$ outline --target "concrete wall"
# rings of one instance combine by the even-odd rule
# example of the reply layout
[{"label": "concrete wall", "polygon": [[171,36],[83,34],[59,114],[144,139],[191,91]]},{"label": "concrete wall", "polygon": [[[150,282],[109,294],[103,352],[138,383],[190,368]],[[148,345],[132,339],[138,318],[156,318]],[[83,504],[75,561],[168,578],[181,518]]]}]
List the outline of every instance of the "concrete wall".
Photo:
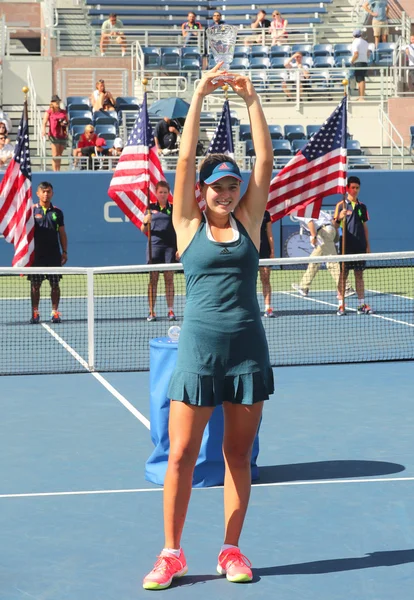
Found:
[{"label": "concrete wall", "polygon": [[[25,24],[25,27],[33,27],[37,28],[41,27],[41,7],[40,3],[32,2],[2,2],[0,5],[0,15],[5,15],[7,25],[12,27],[17,24],[21,25]],[[37,34],[40,35],[39,31]]]},{"label": "concrete wall", "polygon": [[52,59],[44,57],[10,57],[3,60],[3,104],[17,104],[22,102],[23,95],[21,91],[22,87],[27,84],[27,67],[30,66],[37,94],[37,100],[39,104],[49,104],[51,96],[54,92],[52,86]]},{"label": "concrete wall", "polygon": [[[405,146],[409,147],[411,142],[410,131],[410,126],[414,124],[414,103],[413,98],[406,97],[408,98],[393,98],[388,101],[388,111],[389,117],[399,133],[403,136]],[[396,143],[401,144],[398,139],[394,134],[393,138]]]},{"label": "concrete wall", "polygon": [[[64,211],[69,243],[69,257],[71,266],[97,266],[145,263],[145,253],[146,239],[124,216],[118,208],[108,197],[107,193],[112,173],[47,173],[34,173],[33,178],[34,199],[36,188],[40,181],[47,180],[52,182],[55,190],[54,203]],[[414,185],[414,172],[361,171],[351,173],[360,175],[362,185],[361,200],[367,204],[370,216],[369,226],[372,251],[377,252],[414,250],[414,237],[412,225],[414,221],[414,204],[412,200]],[[288,216],[283,221],[273,224],[276,256],[280,256],[284,249],[282,241],[298,227]],[[13,247],[0,238],[0,266],[10,266],[13,254]],[[324,200],[324,208],[332,209],[339,197],[333,196]],[[174,173],[168,173],[167,178],[173,187]]]}]

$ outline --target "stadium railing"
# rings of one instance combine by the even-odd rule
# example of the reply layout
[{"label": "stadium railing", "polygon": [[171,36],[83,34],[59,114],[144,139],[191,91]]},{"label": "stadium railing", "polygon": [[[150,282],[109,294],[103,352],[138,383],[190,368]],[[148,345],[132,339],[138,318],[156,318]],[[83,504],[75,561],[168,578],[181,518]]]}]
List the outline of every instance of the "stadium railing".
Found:
[{"label": "stadium railing", "polygon": [[101,67],[81,68],[62,68],[57,70],[56,75],[57,92],[61,98],[65,98],[69,96],[90,96],[96,88],[96,82],[100,79],[104,79],[106,88],[114,97],[131,95],[131,81],[129,69],[123,68],[106,68],[103,63]]}]

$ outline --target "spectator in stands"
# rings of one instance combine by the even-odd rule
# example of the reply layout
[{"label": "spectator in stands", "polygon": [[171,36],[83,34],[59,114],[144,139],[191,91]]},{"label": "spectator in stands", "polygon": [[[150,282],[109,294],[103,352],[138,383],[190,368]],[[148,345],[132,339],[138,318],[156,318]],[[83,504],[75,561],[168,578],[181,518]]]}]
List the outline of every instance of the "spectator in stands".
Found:
[{"label": "spectator in stands", "polygon": [[410,67],[409,74],[409,81],[411,89],[414,85],[414,35],[411,35],[410,40],[410,44],[406,46],[405,51],[406,55],[408,59],[408,66]]},{"label": "spectator in stands", "polygon": [[10,118],[7,113],[6,113],[2,110],[0,110],[0,123],[4,123],[5,127],[6,126],[7,132],[9,135],[12,131],[12,123]]},{"label": "spectator in stands", "polygon": [[61,100],[58,95],[53,95],[50,103],[50,107],[46,112],[43,119],[42,130],[42,136],[46,136],[46,128],[48,125],[49,131],[49,139],[51,143],[52,157],[52,167],[53,171],[60,171],[61,161],[59,157],[61,157],[68,143],[68,116],[66,110],[61,108]]},{"label": "spectator in stands", "polygon": [[102,78],[96,82],[96,89],[92,92],[91,97],[91,103],[93,111],[94,112],[101,110],[104,111],[115,111],[115,100],[110,92],[106,90],[105,86],[105,82]]},{"label": "spectator in stands", "polygon": [[166,155],[177,149],[177,142],[180,132],[178,122],[165,116],[164,118],[157,123],[154,133],[154,139],[157,149],[159,155],[163,154]]},{"label": "spectator in stands", "polygon": [[216,25],[221,25],[225,23],[225,22],[222,18],[222,14],[217,10],[215,10],[213,14],[213,24]]},{"label": "spectator in stands", "polygon": [[360,29],[356,29],[353,33],[354,39],[351,46],[352,57],[351,58],[351,64],[358,69],[355,72],[355,77],[359,92],[359,101],[365,101],[365,83],[366,71],[370,54],[370,51],[368,42],[362,38],[362,33]]},{"label": "spectator in stands", "polygon": [[389,11],[388,0],[368,0],[362,7],[373,17],[372,21],[374,38],[375,42],[375,47],[377,47],[380,40],[383,42],[387,42],[389,30],[388,29],[388,19]]},{"label": "spectator in stands", "polygon": [[[252,29],[262,29],[266,30],[270,27],[271,23],[266,17],[266,10],[260,9],[257,14],[255,19],[251,26]],[[257,43],[262,45],[263,41],[262,35],[257,35],[259,36],[254,36],[247,38],[246,42],[249,44]]]},{"label": "spectator in stands", "polygon": [[[146,234],[149,226],[151,230],[151,261],[149,254],[149,248],[147,245],[147,264],[169,264],[177,262],[177,247],[176,236],[172,221],[172,212],[173,208],[168,201],[170,190],[168,182],[164,181],[159,181],[156,185],[156,190],[157,204],[149,204],[149,209],[143,220],[141,231]],[[174,290],[173,271],[164,271],[165,292],[167,305],[167,316],[170,321],[175,321],[174,306]],[[148,288],[149,314],[147,318],[149,322],[156,321],[155,307],[156,301],[159,272],[151,272],[151,280]]]},{"label": "spectator in stands", "polygon": [[[274,243],[270,213],[265,210],[260,232],[260,244],[259,255],[261,259],[265,259],[274,258]],[[264,318],[271,318],[275,316],[271,304],[271,292],[272,294],[270,279],[270,267],[264,267],[260,266],[259,270],[264,300]]]},{"label": "spectator in stands", "polygon": [[198,34],[194,33],[194,31],[202,30],[202,26],[200,22],[196,20],[196,15],[194,12],[190,11],[187,16],[188,20],[187,22],[183,23],[181,27],[182,31],[182,35],[184,39],[184,44],[185,46],[193,44],[196,45],[198,40]]},{"label": "spectator in stands", "polygon": [[81,156],[85,156],[89,158],[88,163],[88,169],[101,169],[108,166],[102,161],[102,157],[109,156],[109,151],[106,145],[106,139],[98,137],[95,142],[94,146],[88,146],[81,148]]},{"label": "spectator in stands", "polygon": [[77,158],[82,156],[81,149],[86,147],[95,146],[97,135],[95,132],[93,125],[90,124],[85,126],[84,133],[80,135],[77,146],[73,151],[73,156],[76,158],[73,164],[75,169],[78,163]]},{"label": "spectator in stands", "polygon": [[[290,74],[289,81],[295,85],[299,83],[300,91],[301,95],[306,84],[302,84],[302,80],[308,80],[310,76],[309,69],[307,65],[303,64],[303,56],[301,52],[295,52],[290,58],[286,59],[284,64],[285,68],[289,70]],[[288,86],[288,83],[285,79],[282,83],[282,88],[286,95],[288,100],[289,101],[293,99],[292,95]]]},{"label": "spectator in stands", "polygon": [[126,39],[123,31],[123,22],[119,19],[115,13],[111,13],[108,19],[103,22],[101,30],[101,35],[100,46],[101,56],[105,56],[105,51],[108,45],[115,43],[121,46],[122,50],[122,57],[124,57],[126,53]]},{"label": "spectator in stands", "polygon": [[287,30],[288,21],[282,18],[280,11],[274,10],[272,16],[273,19],[270,26],[271,40],[271,45],[280,45],[286,42],[288,37]]},{"label": "spectator in stands", "polygon": [[124,143],[122,139],[123,138],[117,137],[114,141],[113,146],[110,150],[109,148],[109,154],[112,156],[120,156],[122,153],[124,147]]},{"label": "spectator in stands", "polygon": [[13,156],[14,150],[14,146],[8,142],[7,133],[0,133],[0,173],[6,170],[8,165],[10,161]]},{"label": "spectator in stands", "polygon": [[9,140],[8,133],[9,133],[5,124],[3,121],[0,121],[0,135],[4,135],[6,139],[6,144],[9,144],[10,142],[10,138]]}]

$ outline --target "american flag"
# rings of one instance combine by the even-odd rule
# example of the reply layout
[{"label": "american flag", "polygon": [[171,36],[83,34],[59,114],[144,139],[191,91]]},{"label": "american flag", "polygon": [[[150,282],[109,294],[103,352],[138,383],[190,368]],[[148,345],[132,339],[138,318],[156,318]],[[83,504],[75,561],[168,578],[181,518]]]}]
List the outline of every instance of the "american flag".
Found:
[{"label": "american flag", "polygon": [[322,204],[322,199],[326,196],[339,193],[345,193],[346,187],[346,172],[347,152],[346,148],[347,130],[347,100],[346,95],[333,113],[309,141],[289,162],[276,176],[271,182],[268,201],[266,208],[270,213],[272,221],[276,221],[289,214],[295,213],[300,217],[317,218]]},{"label": "american flag", "polygon": [[[140,228],[149,203],[157,203],[157,198],[155,192],[156,183],[165,179],[155,145],[153,131],[149,120],[147,106],[147,95],[145,92],[142,105],[126,145],[120,157],[108,190],[109,196],[136,227]],[[171,193],[168,201],[172,201]]]},{"label": "american flag", "polygon": [[[231,116],[230,112],[229,101],[225,100],[222,111],[220,121],[212,138],[206,154],[212,154],[214,153],[225,154],[234,159],[234,147],[231,123]],[[205,202],[201,197],[199,182],[196,185],[196,199],[202,211],[205,209]]]},{"label": "american flag", "polygon": [[27,109],[26,101],[18,130],[18,135],[13,157],[3,177],[0,187],[0,231],[8,242],[14,245],[15,253],[11,264],[16,267],[26,267],[32,264],[34,257],[34,223],[32,197],[31,168],[30,160]]}]

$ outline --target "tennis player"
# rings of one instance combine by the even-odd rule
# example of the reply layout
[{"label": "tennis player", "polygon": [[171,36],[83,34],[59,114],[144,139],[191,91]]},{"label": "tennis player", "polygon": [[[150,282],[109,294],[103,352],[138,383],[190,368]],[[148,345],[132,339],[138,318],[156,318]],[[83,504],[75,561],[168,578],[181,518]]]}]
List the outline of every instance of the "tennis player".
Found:
[{"label": "tennis player", "polygon": [[[164,181],[159,181],[156,185],[156,191],[157,203],[150,204],[148,212],[145,216],[140,230],[145,233],[150,226],[151,232],[151,242],[148,240],[147,249],[147,264],[168,264],[175,263],[177,258],[177,247],[176,236],[172,221],[172,215],[173,207],[168,201],[170,190],[168,182]],[[168,318],[171,321],[175,321],[174,304],[174,271],[164,271],[165,291],[167,304]],[[153,271],[150,276],[150,281],[148,289],[149,311],[147,322],[156,321],[155,307],[159,275],[159,272]],[[151,260],[149,252],[149,243],[151,243]]]},{"label": "tennis player", "polygon": [[[274,244],[271,220],[270,212],[265,211],[261,227],[260,238],[260,247],[259,254],[261,259],[265,259],[274,258]],[[259,270],[265,306],[264,313],[264,318],[273,318],[275,315],[271,303],[271,292],[272,294],[270,279],[270,267],[265,267],[261,266]]]},{"label": "tennis player", "polygon": [[[180,544],[191,492],[193,471],[199,452],[204,429],[215,407],[222,404],[224,415],[223,451],[225,463],[224,502],[225,529],[224,542],[219,553],[217,570],[232,582],[248,582],[252,580],[251,562],[239,550],[239,541],[249,500],[251,484],[250,456],[262,413],[263,403],[274,390],[272,370],[256,292],[261,226],[267,200],[273,164],[272,146],[267,125],[258,96],[249,78],[219,70],[223,62],[204,74],[194,94],[183,130],[175,180],[173,221],[177,236],[178,251],[184,268],[187,290],[185,313],[178,349],[177,363],[168,388],[171,401],[169,421],[170,451],[164,487],[164,519],[165,543],[152,571],[143,580],[144,589],[163,589],[169,587],[173,579],[187,573],[187,562]],[[244,100],[249,114],[256,159],[246,192],[240,200],[242,178],[237,164],[226,155],[209,155],[201,164],[199,176],[201,194],[206,203],[206,209],[203,217],[195,198],[196,170],[196,150],[203,99],[226,82]]]}]

